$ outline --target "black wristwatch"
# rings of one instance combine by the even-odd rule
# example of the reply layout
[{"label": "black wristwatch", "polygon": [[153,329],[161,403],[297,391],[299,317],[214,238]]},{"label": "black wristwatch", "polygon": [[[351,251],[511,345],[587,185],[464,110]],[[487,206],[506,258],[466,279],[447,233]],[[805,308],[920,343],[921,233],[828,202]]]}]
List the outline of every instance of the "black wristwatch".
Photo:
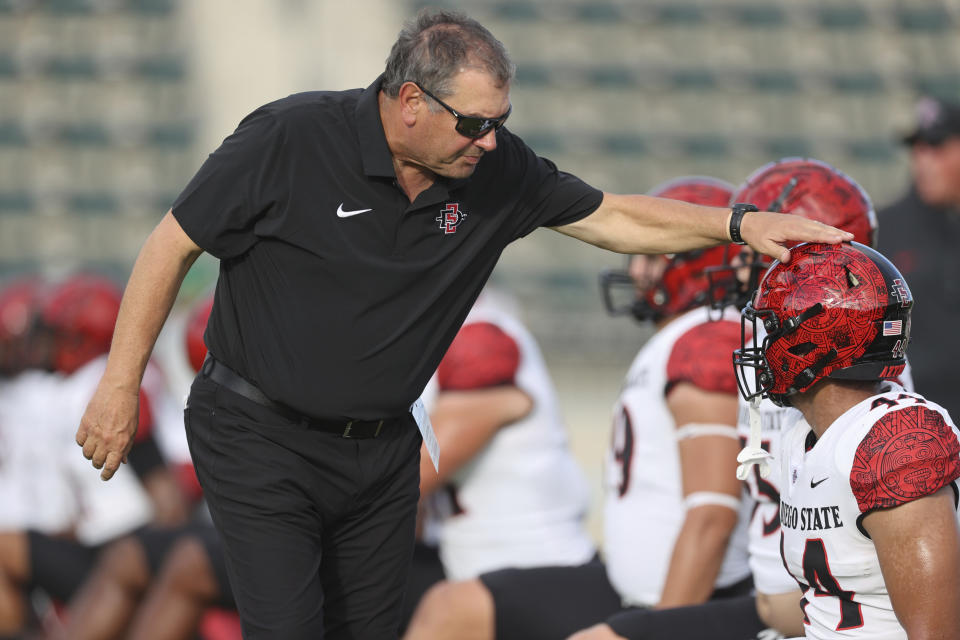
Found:
[{"label": "black wristwatch", "polygon": [[746,213],[759,211],[758,207],[752,204],[746,203],[737,203],[732,205],[732,214],[729,221],[729,233],[732,243],[739,245],[744,245],[748,244],[742,238],[740,230],[742,219]]}]

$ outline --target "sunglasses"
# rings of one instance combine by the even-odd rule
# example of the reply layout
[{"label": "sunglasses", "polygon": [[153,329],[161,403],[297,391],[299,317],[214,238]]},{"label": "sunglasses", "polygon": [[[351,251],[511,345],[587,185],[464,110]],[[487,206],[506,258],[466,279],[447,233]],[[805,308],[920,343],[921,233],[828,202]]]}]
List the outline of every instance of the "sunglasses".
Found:
[{"label": "sunglasses", "polygon": [[493,118],[485,118],[474,116],[469,116],[461,114],[418,83],[413,82],[420,90],[433,99],[456,118],[455,130],[462,135],[475,139],[485,136],[491,129],[499,130],[512,112],[512,104],[503,115]]}]

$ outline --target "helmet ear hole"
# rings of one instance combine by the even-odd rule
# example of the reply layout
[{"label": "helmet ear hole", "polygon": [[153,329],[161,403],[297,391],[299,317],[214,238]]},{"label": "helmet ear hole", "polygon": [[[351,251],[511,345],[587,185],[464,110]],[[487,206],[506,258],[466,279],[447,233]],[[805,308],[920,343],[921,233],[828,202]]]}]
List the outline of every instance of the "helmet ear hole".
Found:
[{"label": "helmet ear hole", "polygon": [[808,354],[816,348],[816,344],[808,341],[794,345],[788,348],[787,351],[793,355],[798,356],[804,356]]},{"label": "helmet ear hole", "polygon": [[851,288],[855,288],[860,285],[860,281],[858,277],[848,268],[846,268],[846,273],[848,282]]}]

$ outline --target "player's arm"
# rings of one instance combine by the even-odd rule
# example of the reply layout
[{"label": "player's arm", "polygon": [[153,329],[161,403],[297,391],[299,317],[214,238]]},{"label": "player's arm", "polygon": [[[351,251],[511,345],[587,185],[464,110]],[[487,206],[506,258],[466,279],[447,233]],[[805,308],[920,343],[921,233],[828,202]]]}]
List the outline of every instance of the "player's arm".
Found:
[{"label": "player's arm", "polygon": [[741,486],[736,477],[736,457],[740,446],[736,432],[737,398],[728,392],[707,391],[690,383],[678,383],[667,395],[667,405],[677,425],[683,496],[686,506],[686,514],[672,553],[661,599],[657,606],[663,608],[706,602],[712,592],[732,532],[737,522]]},{"label": "player's arm", "polygon": [[438,367],[436,379],[440,390],[430,416],[442,453],[438,474],[424,450],[421,456],[421,495],[425,496],[448,481],[455,472],[480,452],[500,429],[524,417],[532,410],[533,402],[528,394],[516,386],[515,379],[520,363],[520,350],[515,340],[498,326],[489,322],[471,322],[461,328]]},{"label": "player's arm", "polygon": [[441,391],[431,413],[431,420],[442,452],[438,474],[425,451],[421,454],[421,495],[427,495],[447,482],[454,473],[481,451],[500,429],[526,416],[532,408],[533,403],[529,395],[514,386],[503,386],[491,388],[462,391]]},{"label": "player's arm", "polygon": [[960,638],[960,555],[960,539],[953,488],[947,486],[932,494],[892,508],[875,510],[863,518],[863,526],[874,541],[885,583],[896,614],[911,640],[946,639]]},{"label": "player's arm", "polygon": [[[730,209],[706,207],[678,201],[642,195],[620,195],[605,193],[599,208],[581,220],[554,229],[565,234],[604,248],[625,254],[681,252],[730,242],[729,227]],[[782,246],[786,241],[835,243],[854,239],[853,235],[804,217],[766,212],[751,212],[744,215],[741,226],[741,236],[753,249],[785,262],[789,260],[789,251]]]},{"label": "player's arm", "polygon": [[76,441],[83,449],[83,455],[92,461],[95,468],[102,468],[101,477],[105,480],[111,478],[129,451],[137,427],[138,393],[141,379],[159,332],[169,313],[185,275],[202,250],[188,237],[169,210],[147,239],[137,258],[124,293],[105,372],[84,414],[77,432]]}]

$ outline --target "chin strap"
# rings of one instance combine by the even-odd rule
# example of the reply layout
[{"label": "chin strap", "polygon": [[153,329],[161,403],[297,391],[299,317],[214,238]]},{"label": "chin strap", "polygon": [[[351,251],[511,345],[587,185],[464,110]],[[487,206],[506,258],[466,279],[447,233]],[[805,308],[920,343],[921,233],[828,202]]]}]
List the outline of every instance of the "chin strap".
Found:
[{"label": "chin strap", "polygon": [[759,412],[760,397],[755,397],[749,401],[749,423],[750,427],[748,439],[746,445],[737,456],[738,466],[736,474],[738,479],[742,481],[749,475],[751,466],[758,465],[760,476],[766,478],[770,472],[770,466],[771,454],[763,449],[761,445],[761,416]]}]

